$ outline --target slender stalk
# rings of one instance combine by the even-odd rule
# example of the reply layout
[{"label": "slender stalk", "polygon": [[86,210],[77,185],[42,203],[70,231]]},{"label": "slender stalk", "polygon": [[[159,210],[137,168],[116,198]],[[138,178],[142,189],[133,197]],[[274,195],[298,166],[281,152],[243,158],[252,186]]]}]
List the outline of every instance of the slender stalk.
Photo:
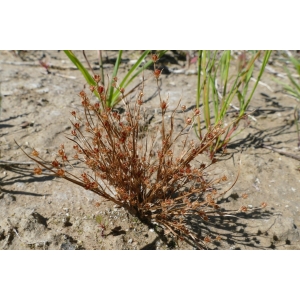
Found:
[{"label": "slender stalk", "polygon": [[101,83],[104,87],[105,85],[105,79],[104,72],[103,63],[102,50],[98,50],[99,67],[100,68],[101,78]]}]

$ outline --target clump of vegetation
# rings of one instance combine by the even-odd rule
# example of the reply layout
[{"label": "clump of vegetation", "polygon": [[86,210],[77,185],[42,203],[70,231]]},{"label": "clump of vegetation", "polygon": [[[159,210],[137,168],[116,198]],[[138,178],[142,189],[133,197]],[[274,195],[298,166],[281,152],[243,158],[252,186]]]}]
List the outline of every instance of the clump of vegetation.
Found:
[{"label": "clump of vegetation", "polygon": [[[297,79],[290,71],[286,66],[285,70],[289,79],[290,84],[286,84],[282,82],[280,82],[283,86],[285,91],[295,99],[296,99],[298,103],[300,102],[300,83],[299,79],[300,73],[300,60],[293,56],[288,52],[290,54],[289,59],[294,69],[297,73]],[[294,121],[296,126],[298,138],[298,147],[300,150],[300,127],[299,123],[300,119],[300,109],[299,104],[298,104],[295,108],[294,113]]]},{"label": "clump of vegetation", "polygon": [[[236,109],[237,116],[230,126],[226,126],[226,132],[223,137],[218,138],[210,150],[212,157],[218,151],[225,149],[235,134],[240,120],[247,118],[246,111],[248,107],[269,60],[272,50],[265,51],[259,71],[256,79],[253,79],[254,65],[261,55],[263,51],[255,51],[247,63],[247,56],[245,51],[238,57],[239,63],[237,74],[232,74],[232,69],[230,72],[232,58],[231,51],[213,51],[199,50],[198,55],[198,75],[197,86],[196,107],[199,108],[202,99],[204,126],[200,124],[201,119],[199,115],[197,118],[197,128],[196,132],[201,140],[204,131],[209,130],[211,124],[224,124],[224,120],[233,100],[237,97],[239,105]],[[250,89],[250,81],[255,80],[254,86]]]},{"label": "clump of vegetation", "polygon": [[[97,194],[105,200],[110,201],[124,208],[131,214],[149,226],[158,225],[164,229],[164,233],[191,242],[199,248],[205,248],[207,243],[211,241],[212,237],[202,236],[194,232],[188,221],[190,217],[195,216],[203,223],[213,222],[213,216],[223,214],[217,200],[220,195],[217,190],[218,184],[227,180],[226,175],[216,179],[210,178],[208,168],[218,160],[214,159],[207,165],[196,161],[200,154],[205,153],[220,137],[226,131],[219,123],[211,127],[201,139],[191,140],[189,134],[200,111],[196,108],[189,116],[185,116],[185,123],[179,133],[174,133],[174,121],[176,113],[185,111],[185,106],[180,106],[180,101],[172,113],[167,116],[168,101],[159,94],[161,119],[159,123],[159,127],[151,129],[145,125],[143,87],[134,100],[129,101],[125,96],[125,88],[118,86],[118,78],[113,78],[113,87],[120,93],[124,112],[117,108],[112,108],[106,104],[107,91],[101,83],[101,77],[95,74],[94,79],[97,83],[96,87],[92,85],[89,92],[82,90],[79,95],[83,109],[83,114],[72,111],[72,128],[69,139],[73,142],[74,155],[72,159],[67,154],[64,145],[60,146],[55,159],[49,160],[43,159],[38,152],[34,149],[29,157],[40,165],[33,170],[38,175],[43,172],[42,167],[58,176]],[[154,69],[153,76],[158,85],[161,71],[156,68],[157,55],[153,55]],[[73,163],[85,164],[84,171],[77,173]],[[92,96],[96,92],[100,101],[92,102]]]}]

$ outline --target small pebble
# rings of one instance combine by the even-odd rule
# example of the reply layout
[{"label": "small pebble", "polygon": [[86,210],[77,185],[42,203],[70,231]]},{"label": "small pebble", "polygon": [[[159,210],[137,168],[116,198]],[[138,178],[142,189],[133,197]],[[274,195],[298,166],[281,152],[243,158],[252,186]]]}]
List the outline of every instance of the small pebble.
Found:
[{"label": "small pebble", "polygon": [[248,205],[248,208],[252,209],[254,207],[252,205]]},{"label": "small pebble", "polygon": [[128,242],[128,244],[131,244],[133,240],[131,239],[129,239]]}]

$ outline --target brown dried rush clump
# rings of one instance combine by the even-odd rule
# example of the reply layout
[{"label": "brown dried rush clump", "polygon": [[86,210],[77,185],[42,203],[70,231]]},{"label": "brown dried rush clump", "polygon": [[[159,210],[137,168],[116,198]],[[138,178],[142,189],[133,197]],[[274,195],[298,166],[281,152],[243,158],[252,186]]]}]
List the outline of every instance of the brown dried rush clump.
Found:
[{"label": "brown dried rush clump", "polygon": [[[84,163],[86,166],[85,171],[78,174],[71,173],[66,166],[71,164],[63,145],[59,149],[55,160],[48,162],[40,157],[35,149],[29,157],[46,169],[75,184],[92,191],[105,199],[113,202],[122,207],[148,225],[159,224],[165,232],[184,240],[193,242],[199,248],[204,248],[210,237],[200,237],[193,233],[187,221],[189,217],[195,215],[201,218],[202,222],[208,222],[211,216],[222,214],[216,200],[218,196],[214,185],[226,180],[226,176],[213,180],[207,179],[206,170],[209,166],[202,163],[192,164],[198,156],[206,151],[225,131],[219,126],[212,127],[206,135],[197,143],[188,140],[188,134],[194,123],[194,117],[199,114],[199,110],[195,110],[192,115],[186,118],[183,128],[178,134],[174,134],[174,118],[179,106],[166,118],[167,101],[160,98],[161,121],[159,127],[152,133],[148,130],[145,137],[145,129],[143,103],[143,92],[140,92],[134,101],[130,102],[123,97],[123,101],[125,112],[121,114],[118,110],[107,107],[105,100],[105,88],[100,85],[100,80],[95,80],[99,86],[90,88],[90,96],[84,91],[80,92],[81,103],[84,110],[84,116],[79,116],[75,110],[71,113],[73,117],[71,135],[69,139],[74,143],[73,148],[75,152],[72,161]],[[93,103],[90,98],[95,90],[99,92],[101,101]],[[154,77],[158,83],[160,71],[154,69]],[[33,171],[39,175],[43,171],[38,167]],[[115,81],[115,88],[117,88],[117,78]],[[123,95],[125,91],[119,89]],[[180,110],[185,110],[183,105]]]}]

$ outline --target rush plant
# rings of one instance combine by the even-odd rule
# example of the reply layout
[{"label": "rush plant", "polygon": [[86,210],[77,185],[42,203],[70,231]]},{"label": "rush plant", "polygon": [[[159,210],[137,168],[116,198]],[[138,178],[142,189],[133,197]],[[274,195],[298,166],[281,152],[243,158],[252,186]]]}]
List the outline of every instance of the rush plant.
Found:
[{"label": "rush plant", "polygon": [[[195,215],[201,222],[208,224],[213,221],[215,216],[224,215],[217,200],[221,195],[217,188],[219,184],[227,180],[226,175],[215,178],[209,177],[209,167],[218,161],[213,159],[208,165],[196,160],[213,145],[226,130],[219,124],[213,125],[201,139],[192,140],[190,135],[196,118],[200,113],[198,108],[185,116],[181,131],[176,133],[174,129],[175,116],[177,112],[185,111],[185,106],[180,106],[180,101],[174,111],[168,112],[168,101],[159,94],[160,106],[160,121],[158,127],[151,127],[145,123],[144,112],[144,96],[143,89],[137,93],[136,98],[130,101],[124,96],[124,91],[115,77],[112,87],[122,95],[122,109],[109,107],[103,96],[106,92],[99,82],[98,77],[93,77],[98,86],[90,85],[90,91],[82,90],[79,94],[83,110],[82,114],[72,110],[72,129],[68,138],[73,144],[74,156],[68,155],[64,145],[60,146],[55,157],[45,160],[34,148],[30,154],[24,153],[39,165],[33,172],[38,175],[45,169],[60,177],[97,194],[104,200],[112,202],[124,208],[131,214],[149,226],[158,225],[164,229],[164,234],[185,240],[200,248],[205,248],[208,242],[215,238],[219,240],[220,236],[202,236],[194,231],[188,220]],[[156,68],[157,55],[152,55],[154,66],[153,78],[158,84],[161,71]],[[93,101],[94,92],[98,92],[98,98],[103,101]],[[84,167],[80,170],[73,168],[74,162]]]},{"label": "rush plant", "polygon": [[[224,119],[234,98],[238,98],[239,106],[237,109],[237,116],[235,120],[231,125],[227,127],[226,133],[218,138],[211,149],[211,155],[223,148],[224,149],[231,139],[238,126],[240,120],[246,116],[246,111],[253,96],[257,86],[263,74],[271,54],[271,51],[264,51],[264,55],[261,51],[255,51],[247,63],[246,51],[242,53],[239,58],[238,72],[234,74],[232,71],[232,60],[231,51],[213,51],[199,50],[198,55],[198,76],[197,87],[196,106],[199,110],[202,101],[203,111],[204,126],[201,125],[201,121],[200,114],[197,118],[197,133],[200,139],[203,137],[203,132],[209,131],[210,127],[220,123],[224,125]],[[263,54],[262,63],[253,87],[250,89],[250,81],[253,76],[255,61]]]},{"label": "rush plant", "polygon": [[297,132],[298,140],[298,147],[300,150],[300,128],[299,124],[300,118],[300,105],[299,107],[300,97],[300,82],[299,78],[300,74],[300,60],[296,58],[290,54],[289,59],[292,66],[296,73],[294,76],[286,66],[285,69],[289,80],[289,84],[284,83],[281,81],[275,80],[278,82],[282,85],[285,91],[295,99],[298,103],[298,104],[295,108],[294,113],[294,118]]}]

